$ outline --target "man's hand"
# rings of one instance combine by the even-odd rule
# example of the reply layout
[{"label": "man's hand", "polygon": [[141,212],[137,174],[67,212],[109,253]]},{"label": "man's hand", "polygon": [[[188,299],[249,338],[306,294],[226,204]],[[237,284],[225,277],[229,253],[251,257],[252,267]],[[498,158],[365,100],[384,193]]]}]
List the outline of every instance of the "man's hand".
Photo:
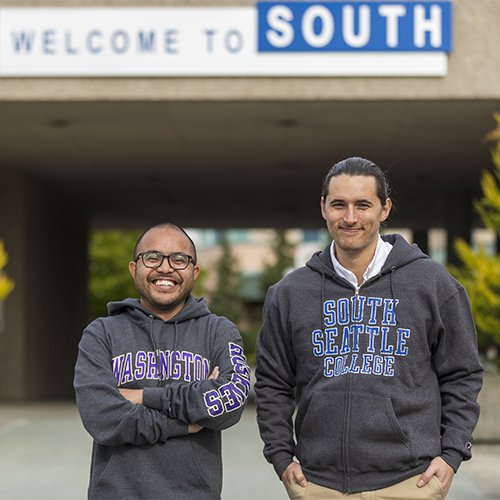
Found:
[{"label": "man's hand", "polygon": [[431,462],[429,466],[418,481],[417,486],[421,487],[428,483],[431,478],[435,475],[439,479],[442,484],[444,491],[445,498],[448,493],[455,473],[454,469],[449,465],[440,457],[435,457]]},{"label": "man's hand", "polygon": [[123,397],[134,404],[142,404],[143,402],[143,390],[141,389],[137,390],[131,389],[126,389],[120,388],[119,391]]},{"label": "man's hand", "polygon": [[288,493],[288,491],[292,482],[297,482],[303,487],[307,487],[307,481],[304,475],[301,467],[298,463],[292,462],[283,473],[281,477],[283,483]]},{"label": "man's hand", "polygon": [[219,374],[219,368],[220,367],[216,366],[211,374],[208,378],[209,380],[212,379],[216,380],[218,378]]}]

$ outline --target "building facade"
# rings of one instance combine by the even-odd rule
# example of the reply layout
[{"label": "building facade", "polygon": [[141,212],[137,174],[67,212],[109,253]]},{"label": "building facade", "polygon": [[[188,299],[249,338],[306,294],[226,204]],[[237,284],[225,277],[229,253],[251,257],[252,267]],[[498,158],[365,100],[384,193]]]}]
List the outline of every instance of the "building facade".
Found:
[{"label": "building facade", "polygon": [[78,340],[86,323],[86,245],[89,228],[143,228],[164,220],[195,228],[297,228],[314,231],[323,227],[319,206],[320,184],[330,165],[347,156],[367,156],[389,172],[396,204],[392,225],[411,229],[414,238],[425,250],[430,229],[446,230],[449,261],[454,259],[451,243],[457,235],[468,239],[476,223],[470,201],[479,195],[480,172],[491,167],[489,145],[483,138],[496,125],[492,115],[500,109],[500,0],[455,0],[451,2],[269,2],[262,4],[239,0],[0,0],[0,235],[11,258],[5,270],[17,283],[5,306],[4,326],[0,336],[0,400],[23,400],[72,397],[72,376]]}]

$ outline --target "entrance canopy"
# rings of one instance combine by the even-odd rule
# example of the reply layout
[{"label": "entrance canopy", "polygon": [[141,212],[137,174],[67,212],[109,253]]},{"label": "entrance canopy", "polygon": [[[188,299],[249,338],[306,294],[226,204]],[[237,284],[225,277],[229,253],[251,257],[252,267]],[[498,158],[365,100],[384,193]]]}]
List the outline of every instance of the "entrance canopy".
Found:
[{"label": "entrance canopy", "polygon": [[492,113],[500,108],[499,100],[467,101],[385,101],[377,101],[185,102],[4,102],[0,104],[0,117],[2,169],[28,173],[47,181],[90,217],[91,224],[96,227],[142,227],[156,221],[171,220],[190,227],[323,227],[318,205],[322,180],[332,163],[349,156],[364,156],[388,171],[398,211],[393,217],[398,225],[439,227],[444,224],[444,204],[448,192],[477,194],[479,174],[491,165],[489,146],[483,138],[495,125]]}]

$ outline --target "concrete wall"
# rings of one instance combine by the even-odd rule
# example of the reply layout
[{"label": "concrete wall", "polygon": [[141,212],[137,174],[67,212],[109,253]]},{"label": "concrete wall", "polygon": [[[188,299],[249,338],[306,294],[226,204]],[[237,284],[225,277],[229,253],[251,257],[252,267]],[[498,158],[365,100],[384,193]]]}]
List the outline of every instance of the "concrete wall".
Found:
[{"label": "concrete wall", "polygon": [[6,302],[5,330],[0,336],[0,400],[55,399],[72,397],[72,379],[78,341],[86,321],[86,239],[87,235],[86,218],[67,200],[44,183],[25,174],[2,174],[0,178],[0,236],[4,241],[10,260],[5,270],[16,283],[16,287]]},{"label": "concrete wall", "polygon": [[488,443],[500,442],[500,374],[486,374],[484,380],[484,384],[478,400],[481,406],[481,412],[479,421],[476,429],[474,433],[474,442],[490,442]]}]

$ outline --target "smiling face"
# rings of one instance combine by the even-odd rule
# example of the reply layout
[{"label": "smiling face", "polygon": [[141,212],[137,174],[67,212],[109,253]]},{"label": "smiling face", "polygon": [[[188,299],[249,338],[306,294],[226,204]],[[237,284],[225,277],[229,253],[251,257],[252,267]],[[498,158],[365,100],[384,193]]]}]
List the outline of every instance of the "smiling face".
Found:
[{"label": "smiling face", "polygon": [[388,197],[384,207],[377,195],[376,182],[374,176],[350,176],[343,174],[331,178],[326,199],[321,200],[322,215],[326,221],[329,232],[335,242],[335,248],[340,262],[355,259],[364,255],[371,260],[375,252],[381,222],[388,218],[391,207],[391,201]]},{"label": "smiling face", "polygon": [[[141,304],[147,309],[166,321],[176,315],[183,307],[194,286],[194,282],[199,274],[199,269],[191,260],[186,269],[176,271],[169,266],[168,259],[164,259],[162,265],[155,269],[145,267],[140,257],[136,262],[131,262],[128,267],[134,279],[136,288],[141,298]],[[170,255],[176,253],[182,253],[193,256],[193,248],[187,237],[180,231],[171,227],[159,227],[148,231],[142,239],[137,250],[138,253],[150,251],[160,252],[164,255]]]}]

